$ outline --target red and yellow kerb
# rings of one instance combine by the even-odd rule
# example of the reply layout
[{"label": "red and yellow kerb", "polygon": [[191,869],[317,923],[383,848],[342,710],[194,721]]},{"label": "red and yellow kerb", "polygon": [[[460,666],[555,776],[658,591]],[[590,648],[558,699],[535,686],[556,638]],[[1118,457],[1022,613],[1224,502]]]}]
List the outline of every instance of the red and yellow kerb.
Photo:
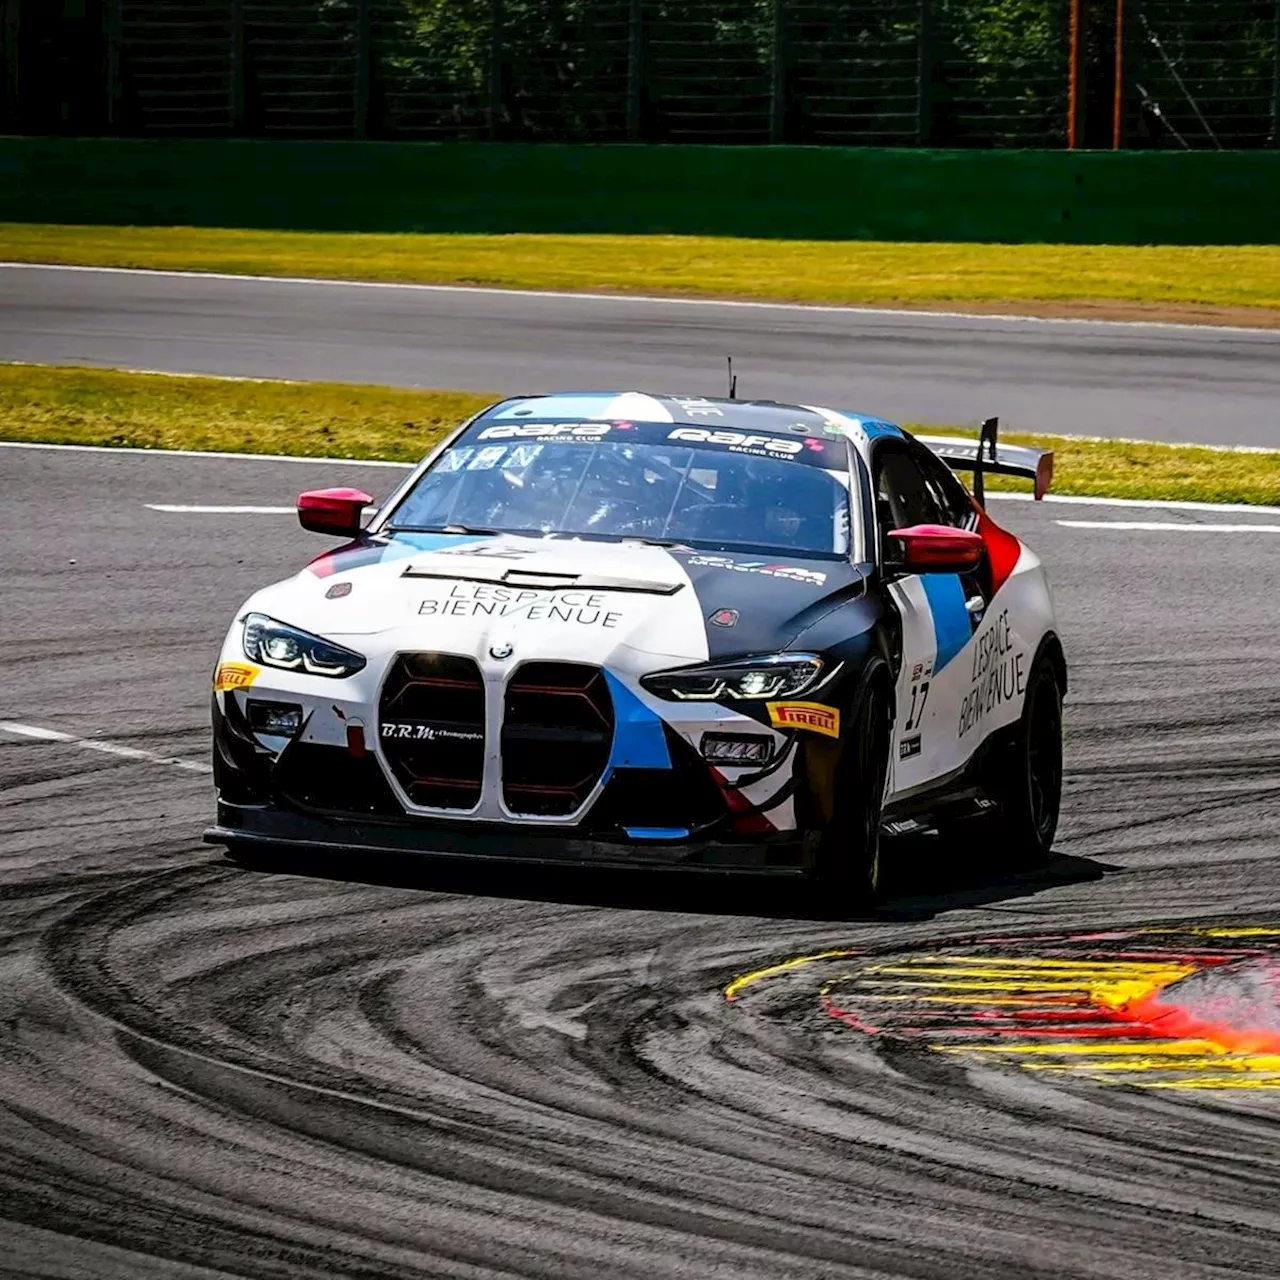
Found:
[{"label": "red and yellow kerb", "polygon": [[735,978],[723,992],[728,1001],[741,1002],[782,982],[809,986],[822,1013],[861,1034],[921,1040],[935,1051],[975,1064],[1014,1064],[1033,1072],[1160,1089],[1280,1088],[1280,928],[1207,926],[1022,939],[973,940],[943,949],[887,955],[836,949],[794,958]]}]

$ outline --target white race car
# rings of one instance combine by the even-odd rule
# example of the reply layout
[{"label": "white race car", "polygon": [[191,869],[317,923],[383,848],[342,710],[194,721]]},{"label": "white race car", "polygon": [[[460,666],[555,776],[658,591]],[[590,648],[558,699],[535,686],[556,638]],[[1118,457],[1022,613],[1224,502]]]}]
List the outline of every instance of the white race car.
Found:
[{"label": "white race car", "polygon": [[213,711],[218,822],[206,835],[241,856],[280,845],[635,865],[655,862],[797,871],[841,892],[876,893],[891,835],[975,819],[1014,856],[1043,858],[1055,835],[1061,787],[1061,707],[1067,672],[1040,560],[989,517],[952,471],[996,472],[1032,477],[1041,497],[1051,477],[1052,455],[997,445],[992,421],[980,441],[918,439],[882,420],[811,407],[626,392],[512,398],[481,412],[436,449],[366,521],[369,496],[349,489],[302,494],[297,507],[303,526],[347,540],[292,578],[257,592],[238,610],[217,663]]}]

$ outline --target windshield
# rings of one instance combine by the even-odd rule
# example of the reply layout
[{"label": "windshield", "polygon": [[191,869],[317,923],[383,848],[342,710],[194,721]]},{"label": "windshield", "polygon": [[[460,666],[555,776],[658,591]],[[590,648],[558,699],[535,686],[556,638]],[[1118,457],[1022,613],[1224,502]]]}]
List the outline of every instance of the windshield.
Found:
[{"label": "windshield", "polygon": [[[845,458],[842,445],[816,440],[800,457],[789,452],[803,442],[754,436],[735,436],[747,445],[672,442],[682,429],[665,428],[654,441],[573,435],[486,441],[493,430],[468,434],[426,471],[390,517],[390,529],[449,529],[649,540],[726,549],[763,550],[822,556],[848,556],[850,523],[847,481],[831,464]],[[736,435],[684,428],[684,436]],[[582,431],[618,432],[616,424]]]}]

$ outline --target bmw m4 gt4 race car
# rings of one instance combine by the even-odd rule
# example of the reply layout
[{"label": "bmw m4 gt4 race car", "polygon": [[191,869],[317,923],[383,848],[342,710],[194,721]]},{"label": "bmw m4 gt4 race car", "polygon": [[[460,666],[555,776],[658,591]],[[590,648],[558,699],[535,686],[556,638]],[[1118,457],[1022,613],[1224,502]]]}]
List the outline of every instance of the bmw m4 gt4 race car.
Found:
[{"label": "bmw m4 gt4 race car", "polygon": [[[369,496],[347,488],[302,494],[297,511],[304,527],[348,539],[292,578],[254,594],[235,616],[216,667],[213,711],[218,822],[206,836],[245,858],[262,846],[423,852],[632,865],[651,862],[802,871],[820,884],[873,895],[881,881],[883,835],[977,823],[991,843],[1027,860],[1045,855],[1055,834],[1061,785],[1061,704],[1067,676],[1041,561],[986,513],[980,500],[984,472],[1029,476],[1041,497],[1051,478],[1052,455],[998,445],[992,420],[979,441],[919,439],[884,421],[812,407],[627,392],[508,399],[482,412],[442,443],[366,521]],[[956,479],[954,469],[974,471],[976,501]]]}]

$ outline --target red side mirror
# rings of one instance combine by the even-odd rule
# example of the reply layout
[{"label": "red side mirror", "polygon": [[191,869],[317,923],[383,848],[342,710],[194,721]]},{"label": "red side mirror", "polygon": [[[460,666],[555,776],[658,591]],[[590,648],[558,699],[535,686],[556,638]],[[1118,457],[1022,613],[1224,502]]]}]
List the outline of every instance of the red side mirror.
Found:
[{"label": "red side mirror", "polygon": [[892,567],[909,574],[942,573],[964,573],[974,570],[980,563],[984,548],[983,538],[975,532],[941,525],[919,525],[890,531],[886,537],[895,541],[900,553],[894,557],[890,549],[886,548],[886,560]]},{"label": "red side mirror", "polygon": [[352,538],[362,530],[364,508],[372,504],[374,500],[361,490],[349,488],[335,488],[306,492],[300,495],[297,502],[297,515],[302,527],[311,531]]}]

